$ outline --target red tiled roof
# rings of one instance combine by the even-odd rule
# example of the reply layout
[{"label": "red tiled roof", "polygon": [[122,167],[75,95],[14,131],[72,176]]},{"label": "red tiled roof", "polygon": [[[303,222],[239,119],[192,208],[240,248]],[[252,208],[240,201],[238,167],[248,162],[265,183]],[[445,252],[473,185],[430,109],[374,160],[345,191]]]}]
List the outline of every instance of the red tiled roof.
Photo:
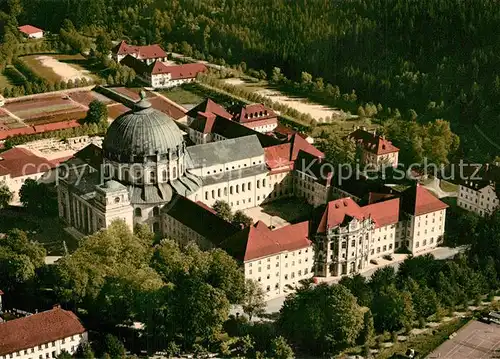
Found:
[{"label": "red tiled roof", "polygon": [[45,172],[57,166],[63,159],[49,160],[35,155],[27,149],[16,147],[0,153],[0,176],[10,175],[12,177],[17,177],[35,174]]},{"label": "red tiled roof", "polygon": [[36,314],[26,317],[17,319],[0,324],[0,356],[20,351],[57,340],[86,332],[78,318],[73,312],[64,310],[60,308],[54,308],[54,309]]},{"label": "red tiled roof", "polygon": [[367,131],[360,129],[358,129],[347,136],[353,139],[359,144],[367,151],[378,155],[382,155],[397,152],[399,152],[399,148],[395,147],[391,142],[387,140],[382,136],[376,135]]},{"label": "red tiled roof", "polygon": [[445,209],[449,206],[443,202],[433,195],[427,189],[417,184],[409,188],[403,192],[403,207],[406,212],[416,216],[425,214]]},{"label": "red tiled roof", "polygon": [[292,251],[311,246],[311,241],[307,238],[308,234],[308,221],[286,226],[275,230],[271,230],[261,221],[258,222],[238,233],[233,237],[231,237],[226,241],[225,246],[231,254],[244,262],[260,258],[277,254],[284,251]]},{"label": "red tiled roof", "polygon": [[186,116],[186,111],[180,106],[170,102],[161,96],[158,96],[147,100],[152,104],[152,107],[166,114],[172,118],[178,120]]},{"label": "red tiled roof", "polygon": [[0,140],[3,140],[9,137],[20,135],[25,135],[34,134],[35,132],[34,128],[32,127],[21,127],[23,128],[18,128],[0,131]]},{"label": "red tiled roof", "polygon": [[241,107],[240,111],[235,111],[233,119],[234,121],[242,123],[246,123],[260,120],[273,118],[277,119],[277,114],[271,109],[265,106],[264,104],[257,103],[255,104],[251,104]]},{"label": "red tiled roof", "polygon": [[325,233],[329,228],[333,228],[338,226],[342,224],[347,217],[355,218],[359,220],[363,220],[366,216],[359,206],[355,201],[348,197],[332,201],[329,202],[318,227],[317,233]]},{"label": "red tiled roof", "polygon": [[203,64],[196,63],[179,65],[168,66],[163,63],[156,60],[151,70],[151,75],[166,74],[171,74],[171,80],[184,79],[195,78],[199,73],[207,71],[207,67]]},{"label": "red tiled roof", "polygon": [[233,116],[225,110],[226,109],[209,98],[206,99],[206,100],[196,106],[187,113],[187,115],[193,118],[196,118],[199,112],[212,113],[218,116],[231,120]]},{"label": "red tiled roof", "polygon": [[296,160],[299,152],[301,150],[319,158],[324,158],[324,154],[311,144],[308,142],[301,136],[297,134],[294,134],[291,139],[292,147],[291,159],[294,161]]},{"label": "red tiled roof", "polygon": [[399,198],[393,199],[368,205],[360,208],[366,217],[371,217],[375,224],[375,228],[383,227],[388,225],[397,223],[399,220]]},{"label": "red tiled roof", "polygon": [[291,148],[291,143],[286,143],[280,145],[272,146],[264,148],[265,160],[267,165],[270,169],[274,169],[281,168],[287,166],[293,169],[293,161],[290,160]]},{"label": "red tiled roof", "polygon": [[18,28],[20,32],[21,32],[29,35],[41,32],[43,32],[43,30],[34,26],[30,25],[25,25],[18,27]]},{"label": "red tiled roof", "polygon": [[54,131],[63,129],[72,128],[80,126],[79,122],[76,120],[71,120],[67,121],[63,121],[27,127],[5,130],[0,131],[0,140],[4,140],[9,137],[21,135],[27,135],[46,132],[50,131]]},{"label": "red tiled roof", "polygon": [[141,46],[128,45],[125,41],[121,41],[112,51],[118,55],[136,55],[140,59],[150,59],[163,58],[167,57],[167,54],[159,45],[155,44],[151,45]]}]

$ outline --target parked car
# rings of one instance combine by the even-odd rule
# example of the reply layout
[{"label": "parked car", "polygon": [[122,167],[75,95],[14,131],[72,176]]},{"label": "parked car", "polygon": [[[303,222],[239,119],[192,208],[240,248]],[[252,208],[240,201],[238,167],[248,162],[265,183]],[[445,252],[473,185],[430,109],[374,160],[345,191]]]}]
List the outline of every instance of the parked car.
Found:
[{"label": "parked car", "polygon": [[394,259],[392,255],[390,254],[386,254],[388,255],[384,255],[383,258],[386,260],[392,261]]},{"label": "parked car", "polygon": [[375,265],[378,265],[378,263],[375,259],[371,259],[373,260],[370,260],[370,264],[371,263]]}]

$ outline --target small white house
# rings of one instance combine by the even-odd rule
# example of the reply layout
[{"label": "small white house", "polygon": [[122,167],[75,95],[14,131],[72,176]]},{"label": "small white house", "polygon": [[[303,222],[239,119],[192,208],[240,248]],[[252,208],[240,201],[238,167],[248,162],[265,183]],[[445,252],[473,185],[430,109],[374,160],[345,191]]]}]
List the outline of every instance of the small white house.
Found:
[{"label": "small white house", "polygon": [[31,25],[24,25],[19,27],[18,26],[19,31],[24,34],[27,38],[32,39],[38,39],[43,38],[44,34],[44,32],[42,29],[35,27]]}]

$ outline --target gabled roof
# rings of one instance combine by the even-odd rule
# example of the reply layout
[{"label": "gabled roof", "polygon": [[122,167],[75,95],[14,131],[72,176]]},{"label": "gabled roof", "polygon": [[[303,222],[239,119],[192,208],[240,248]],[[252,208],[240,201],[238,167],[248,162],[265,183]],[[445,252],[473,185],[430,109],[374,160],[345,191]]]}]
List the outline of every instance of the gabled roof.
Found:
[{"label": "gabled roof", "polygon": [[271,109],[267,107],[264,104],[256,103],[254,104],[238,105],[229,110],[233,115],[233,120],[240,123],[248,123],[250,122],[273,118],[277,118],[277,114]]},{"label": "gabled roof", "polygon": [[292,251],[309,247],[311,243],[308,238],[308,221],[286,226],[275,230],[271,230],[261,221],[258,222],[234,235],[222,243],[222,246],[226,251],[237,259],[244,262],[277,254],[286,251]]},{"label": "gabled roof", "polygon": [[426,189],[417,183],[417,184],[405,190],[402,194],[402,208],[406,213],[417,216],[438,211],[444,209],[448,207],[448,205],[441,201],[432,194]]},{"label": "gabled roof", "polygon": [[166,74],[170,74],[172,80],[184,79],[195,78],[199,73],[206,72],[207,68],[204,64],[196,63],[168,66],[163,63],[159,61],[155,61],[150,69],[151,75]]},{"label": "gabled roof", "polygon": [[383,227],[388,225],[395,224],[399,221],[399,214],[400,202],[399,198],[396,198],[368,205],[360,208],[365,215],[365,217],[371,217],[375,224],[375,228]]},{"label": "gabled roof", "polygon": [[187,112],[188,117],[196,118],[199,112],[208,113],[212,113],[221,117],[231,120],[233,116],[228,112],[220,105],[215,102],[212,99],[208,98]]},{"label": "gabled roof", "polygon": [[291,150],[291,143],[287,143],[268,147],[264,149],[266,165],[271,169],[277,169],[285,167],[289,167],[290,170],[293,169],[293,162],[290,158]]},{"label": "gabled roof", "polygon": [[198,112],[195,118],[191,123],[189,126],[192,129],[202,133],[205,134],[211,133],[215,122],[216,116],[214,113],[210,112]]},{"label": "gabled roof", "polygon": [[296,160],[300,150],[308,153],[318,158],[325,158],[324,154],[320,151],[314,146],[305,140],[303,137],[296,133],[296,134],[292,135],[291,139],[292,149],[291,156],[291,160]]},{"label": "gabled roof", "polygon": [[395,147],[391,142],[385,139],[385,137],[381,136],[375,134],[361,129],[358,129],[348,135],[348,136],[361,146],[367,151],[378,155],[382,155],[397,152],[399,152],[399,148]]},{"label": "gabled roof", "polygon": [[244,159],[262,156],[264,151],[260,143],[255,135],[248,136],[213,142],[187,147],[187,151],[189,154],[193,163],[194,168],[207,167],[219,164],[223,164]]},{"label": "gabled roof", "polygon": [[121,42],[115,46],[112,50],[112,52],[118,55],[136,55],[140,59],[150,59],[163,58],[167,57],[167,53],[157,44],[148,45],[144,46],[140,46],[128,45],[125,40]]},{"label": "gabled roof", "polygon": [[54,309],[35,314],[25,317],[5,322],[0,324],[0,356],[16,352],[43,344],[48,343],[75,335],[84,333],[86,330],[73,312],[64,310],[60,308],[54,308]]},{"label": "gabled roof", "polygon": [[11,149],[0,153],[0,176],[10,175],[12,178],[17,177],[25,176],[48,171],[48,170],[56,167],[59,162],[58,160],[50,160],[38,156],[34,154],[27,149],[23,148],[15,147]]},{"label": "gabled roof", "polygon": [[348,197],[328,202],[326,207],[317,230],[317,233],[325,233],[328,229],[336,227],[344,223],[346,219],[354,218],[358,220],[362,220],[367,218],[366,214],[362,211],[358,204],[353,200]]},{"label": "gabled roof", "polygon": [[162,209],[162,213],[167,214],[194,231],[210,241],[214,246],[218,246],[223,240],[239,232],[241,229],[235,226],[218,216],[211,210],[207,209],[205,205],[201,205],[192,201],[185,197],[178,194],[174,194],[170,202]]},{"label": "gabled roof", "polygon": [[29,35],[41,32],[43,32],[43,30],[34,26],[30,25],[24,25],[18,27],[18,30],[23,33]]}]

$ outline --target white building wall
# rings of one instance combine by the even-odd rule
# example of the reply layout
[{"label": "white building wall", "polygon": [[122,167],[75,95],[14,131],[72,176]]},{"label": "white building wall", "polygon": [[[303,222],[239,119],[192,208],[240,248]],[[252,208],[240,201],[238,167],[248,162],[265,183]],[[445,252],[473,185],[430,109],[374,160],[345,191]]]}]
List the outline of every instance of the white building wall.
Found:
[{"label": "white building wall", "polygon": [[442,210],[433,212],[417,216],[411,216],[410,214],[407,224],[407,241],[409,242],[408,249],[414,254],[436,248],[440,239],[444,234],[446,209]]},{"label": "white building wall", "polygon": [[499,204],[499,200],[493,185],[490,185],[476,190],[463,185],[459,185],[459,193],[457,199],[457,205],[462,208],[466,210],[474,212],[480,215],[480,216],[484,216],[491,213],[498,208]]},{"label": "white building wall", "polygon": [[60,354],[64,350],[73,355],[81,344],[88,342],[88,335],[86,331],[84,333],[71,336],[48,343],[41,343],[37,347],[30,348],[0,356],[0,359],[10,359],[14,358],[27,359],[45,359],[54,358]]},{"label": "white building wall", "polygon": [[29,33],[28,38],[33,39],[39,39],[43,38],[43,32],[41,31],[36,33],[30,34]]},{"label": "white building wall", "polygon": [[380,257],[394,253],[395,249],[396,228],[396,224],[389,225],[373,229],[371,236],[371,242],[370,247],[369,260],[375,259]]},{"label": "white building wall", "polygon": [[293,287],[299,284],[300,280],[312,278],[314,275],[314,255],[313,246],[308,247],[293,251],[286,251],[273,255],[244,262],[245,279],[252,279],[260,283],[268,299],[270,299],[281,296],[290,291],[287,288],[288,284]]}]

